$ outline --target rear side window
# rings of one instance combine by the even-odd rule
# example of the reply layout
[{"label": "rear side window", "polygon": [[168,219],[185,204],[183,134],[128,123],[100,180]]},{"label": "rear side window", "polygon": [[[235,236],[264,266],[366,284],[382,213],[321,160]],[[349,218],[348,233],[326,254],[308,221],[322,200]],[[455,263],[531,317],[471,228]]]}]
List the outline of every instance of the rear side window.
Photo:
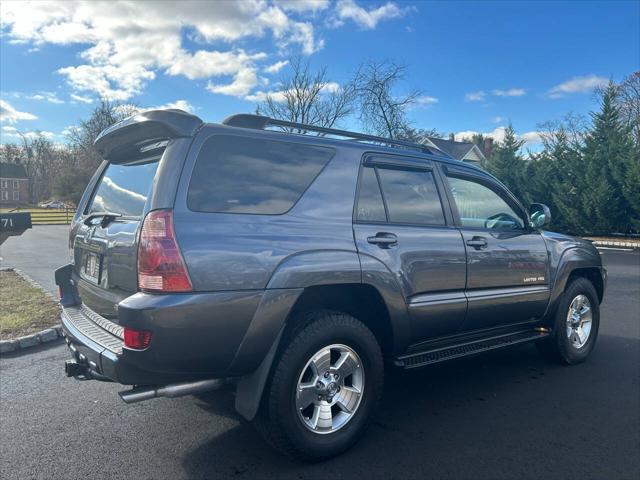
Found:
[{"label": "rear side window", "polygon": [[367,222],[386,222],[386,215],[382,197],[374,168],[365,167],[362,172],[357,208],[357,213],[356,217],[358,221]]},{"label": "rear side window", "polygon": [[267,214],[282,214],[289,210],[297,201],[334,154],[334,149],[294,143],[223,135],[211,137],[203,146],[196,161],[187,196],[188,209],[203,212]]},{"label": "rear side window", "polygon": [[88,213],[103,212],[119,213],[124,217],[140,217],[142,213],[153,182],[158,165],[158,161],[141,164],[109,164],[103,174],[97,189],[87,211]]},{"label": "rear side window", "polygon": [[389,216],[389,221],[395,223],[404,223],[430,225],[445,225],[443,209],[432,172],[415,170],[405,170],[378,168],[381,185]]}]

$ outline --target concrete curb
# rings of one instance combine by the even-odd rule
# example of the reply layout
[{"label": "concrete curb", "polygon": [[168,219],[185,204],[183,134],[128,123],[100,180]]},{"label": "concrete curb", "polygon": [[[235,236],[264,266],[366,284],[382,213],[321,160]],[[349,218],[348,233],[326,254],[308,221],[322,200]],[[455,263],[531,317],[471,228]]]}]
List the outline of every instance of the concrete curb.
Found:
[{"label": "concrete curb", "polygon": [[628,248],[635,249],[640,248],[640,241],[630,241],[598,240],[593,240],[589,238],[585,238],[592,242],[596,246],[615,248]]},{"label": "concrete curb", "polygon": [[[38,332],[11,340],[4,340],[0,341],[0,354],[17,353],[30,348],[55,341],[63,336],[62,325],[56,325]],[[13,271],[30,284],[39,289],[48,297],[57,303],[58,299],[52,294],[45,289],[26,274],[18,269],[5,267],[0,269],[2,271]]]}]

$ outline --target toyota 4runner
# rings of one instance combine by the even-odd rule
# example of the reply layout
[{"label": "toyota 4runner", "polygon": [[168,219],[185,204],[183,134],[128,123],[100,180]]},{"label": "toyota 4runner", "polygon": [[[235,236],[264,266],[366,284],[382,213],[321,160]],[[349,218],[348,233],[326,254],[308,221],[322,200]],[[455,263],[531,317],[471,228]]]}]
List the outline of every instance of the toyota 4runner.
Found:
[{"label": "toyota 4runner", "polygon": [[136,115],[103,131],[94,144],[104,161],[88,185],[69,230],[72,262],[56,271],[56,283],[60,287],[64,333],[73,358],[65,363],[66,374],[82,380],[112,381],[133,387],[119,394],[127,404],[161,396],[173,397],[213,390],[230,381],[236,386],[236,411],[253,421],[278,450],[305,460],[319,460],[344,451],[362,434],[383,391],[384,360],[406,370],[530,341],[546,356],[569,365],[584,361],[595,346],[606,276],[598,251],[587,241],[541,230],[550,220],[549,208],[535,203],[528,212],[497,179],[480,169],[452,159],[434,147],[339,130],[315,127],[251,115],[233,115],[219,124],[203,123],[198,117],[176,110],[157,110]]}]

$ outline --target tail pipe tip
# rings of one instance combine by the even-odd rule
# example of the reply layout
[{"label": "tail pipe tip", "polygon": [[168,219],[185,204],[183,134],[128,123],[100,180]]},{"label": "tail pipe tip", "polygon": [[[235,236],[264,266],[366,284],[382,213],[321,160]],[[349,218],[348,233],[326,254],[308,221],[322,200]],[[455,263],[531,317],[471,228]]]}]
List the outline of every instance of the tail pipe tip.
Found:
[{"label": "tail pipe tip", "polygon": [[164,397],[173,398],[207,392],[219,389],[227,383],[227,379],[208,379],[194,382],[170,384],[165,386],[145,386],[135,387],[130,390],[119,392],[121,399],[128,404],[144,401],[159,397]]}]

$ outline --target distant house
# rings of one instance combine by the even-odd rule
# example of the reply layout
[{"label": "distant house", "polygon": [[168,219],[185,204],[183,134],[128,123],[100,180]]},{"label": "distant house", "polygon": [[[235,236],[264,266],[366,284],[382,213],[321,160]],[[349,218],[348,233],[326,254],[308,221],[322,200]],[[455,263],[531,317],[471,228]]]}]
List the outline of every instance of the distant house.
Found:
[{"label": "distant house", "polygon": [[486,137],[482,150],[476,144],[469,142],[462,142],[456,141],[451,138],[447,139],[432,137],[424,137],[421,143],[438,149],[452,157],[458,160],[480,166],[486,162],[487,157],[491,155],[492,146],[492,139]]},{"label": "distant house", "polygon": [[4,206],[17,206],[27,204],[29,200],[29,180],[24,167],[20,164],[16,163],[0,162],[0,203]]}]

